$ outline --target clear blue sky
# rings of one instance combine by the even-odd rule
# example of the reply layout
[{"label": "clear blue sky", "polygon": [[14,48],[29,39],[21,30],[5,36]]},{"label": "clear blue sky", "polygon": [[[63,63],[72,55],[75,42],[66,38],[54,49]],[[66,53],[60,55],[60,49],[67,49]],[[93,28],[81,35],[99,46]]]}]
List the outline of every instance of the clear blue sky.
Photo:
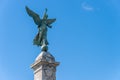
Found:
[{"label": "clear blue sky", "polygon": [[31,9],[42,16],[46,7],[48,10],[49,18],[57,18],[56,22],[52,24],[53,28],[48,30],[48,39],[50,44],[49,47],[49,52],[56,57],[56,61],[62,62],[57,69],[57,80],[120,80],[120,0],[23,0],[0,0],[0,80],[33,80],[33,71],[30,66],[34,61],[37,56],[41,51],[39,47],[33,45],[32,41],[37,33],[37,27],[34,23],[32,19],[27,14],[25,10],[26,5]]}]

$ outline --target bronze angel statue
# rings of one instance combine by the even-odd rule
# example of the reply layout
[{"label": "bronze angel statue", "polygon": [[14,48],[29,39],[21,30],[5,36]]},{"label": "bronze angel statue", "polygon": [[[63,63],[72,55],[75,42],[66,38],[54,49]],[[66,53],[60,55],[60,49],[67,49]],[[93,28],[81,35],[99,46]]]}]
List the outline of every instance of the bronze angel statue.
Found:
[{"label": "bronze angel statue", "polygon": [[47,51],[48,50],[48,46],[46,45],[48,45],[47,36],[47,30],[48,26],[50,28],[52,28],[51,24],[54,22],[55,22],[56,19],[48,19],[47,10],[46,8],[43,18],[44,19],[40,19],[39,15],[31,10],[26,6],[26,10],[29,16],[32,17],[36,25],[38,25],[38,32],[33,41],[33,44],[39,46],[41,46],[42,51]]}]

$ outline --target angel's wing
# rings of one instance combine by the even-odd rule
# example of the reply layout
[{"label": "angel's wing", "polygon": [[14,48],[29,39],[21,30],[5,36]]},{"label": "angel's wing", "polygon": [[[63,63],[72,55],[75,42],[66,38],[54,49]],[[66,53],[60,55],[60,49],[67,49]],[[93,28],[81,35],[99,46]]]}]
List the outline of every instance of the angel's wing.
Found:
[{"label": "angel's wing", "polygon": [[40,25],[41,23],[41,21],[39,15],[34,12],[31,10],[26,6],[26,10],[28,14],[28,15],[32,17],[36,25]]},{"label": "angel's wing", "polygon": [[46,23],[47,21],[47,25],[49,25],[56,21],[56,19],[47,19]]}]

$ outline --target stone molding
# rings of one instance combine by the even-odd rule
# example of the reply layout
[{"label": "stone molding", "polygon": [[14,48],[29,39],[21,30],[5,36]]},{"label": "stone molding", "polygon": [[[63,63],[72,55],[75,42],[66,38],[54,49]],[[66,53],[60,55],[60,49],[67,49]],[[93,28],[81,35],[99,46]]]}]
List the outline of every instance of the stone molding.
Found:
[{"label": "stone molding", "polygon": [[31,66],[31,67],[34,71],[34,80],[56,80],[56,68],[60,63],[55,61],[55,59],[50,53],[46,52],[41,52],[38,56],[35,61]]}]

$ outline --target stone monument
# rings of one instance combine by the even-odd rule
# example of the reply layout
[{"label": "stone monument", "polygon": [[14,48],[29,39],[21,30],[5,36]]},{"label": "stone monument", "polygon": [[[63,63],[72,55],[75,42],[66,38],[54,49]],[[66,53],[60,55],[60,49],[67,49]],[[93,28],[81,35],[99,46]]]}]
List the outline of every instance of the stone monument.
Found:
[{"label": "stone monument", "polygon": [[56,80],[56,68],[59,64],[59,62],[56,62],[54,57],[48,52],[48,47],[47,34],[47,30],[48,26],[50,28],[52,28],[51,24],[57,19],[48,19],[47,10],[47,8],[44,14],[43,19],[40,19],[39,15],[34,12],[31,10],[26,6],[26,10],[28,14],[28,15],[32,17],[36,25],[38,25],[38,32],[36,36],[33,41],[33,44],[39,46],[41,46],[41,52],[37,57],[35,60],[35,61],[31,66],[31,67],[34,71],[34,80]]}]

